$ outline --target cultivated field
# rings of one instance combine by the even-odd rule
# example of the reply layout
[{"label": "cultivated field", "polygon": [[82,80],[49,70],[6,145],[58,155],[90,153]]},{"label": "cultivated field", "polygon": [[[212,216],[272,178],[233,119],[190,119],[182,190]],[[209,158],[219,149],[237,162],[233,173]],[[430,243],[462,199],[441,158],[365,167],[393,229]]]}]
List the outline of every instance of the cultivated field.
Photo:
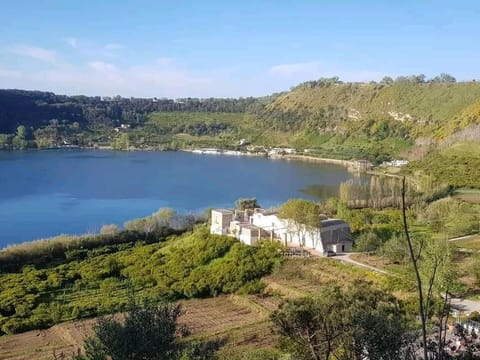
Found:
[{"label": "cultivated field", "polygon": [[[191,338],[206,339],[227,338],[227,344],[221,351],[221,357],[232,358],[250,349],[272,349],[276,342],[276,337],[272,330],[269,318],[270,313],[276,309],[283,299],[291,297],[298,297],[318,292],[320,286],[330,284],[346,285],[357,279],[370,279],[375,282],[381,279],[379,275],[332,259],[320,258],[298,259],[287,259],[279,270],[264,279],[266,286],[265,295],[232,295],[206,299],[181,300],[184,312],[180,321],[191,329]],[[90,319],[80,321],[63,323],[46,330],[35,330],[16,335],[0,337],[0,360],[12,359],[17,360],[52,359],[54,354],[58,355],[63,354],[69,356],[82,348],[83,341],[90,333],[95,320]]]}]

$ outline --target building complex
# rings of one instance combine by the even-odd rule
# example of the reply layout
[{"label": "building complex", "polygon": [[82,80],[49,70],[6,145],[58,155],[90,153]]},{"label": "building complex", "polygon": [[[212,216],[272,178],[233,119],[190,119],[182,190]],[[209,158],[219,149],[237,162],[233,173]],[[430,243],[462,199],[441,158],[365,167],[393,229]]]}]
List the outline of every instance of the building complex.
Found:
[{"label": "building complex", "polygon": [[299,246],[316,250],[322,253],[329,251],[333,251],[337,253],[347,252],[351,251],[353,242],[350,232],[349,224],[343,220],[323,218],[321,222],[321,227],[317,228],[310,228],[302,224],[298,224],[291,220],[279,218],[277,211],[260,209],[240,211],[236,211],[225,209],[213,209],[211,213],[211,226],[210,230],[212,234],[234,236],[242,242],[248,245],[255,245],[260,239],[268,239],[274,241],[280,241],[287,246]]}]

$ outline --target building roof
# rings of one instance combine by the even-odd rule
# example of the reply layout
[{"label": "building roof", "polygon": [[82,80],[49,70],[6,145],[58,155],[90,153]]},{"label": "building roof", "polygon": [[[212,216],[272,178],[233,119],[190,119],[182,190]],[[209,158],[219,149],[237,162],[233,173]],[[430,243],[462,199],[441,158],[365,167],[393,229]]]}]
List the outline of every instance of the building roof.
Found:
[{"label": "building roof", "polygon": [[241,227],[246,229],[253,230],[257,230],[261,229],[261,228],[255,225],[251,224],[241,224]]},{"label": "building roof", "polygon": [[254,215],[255,214],[261,214],[265,216],[271,215],[275,215],[278,214],[278,209],[274,208],[266,209],[262,209],[258,208],[260,209],[255,209]]},{"label": "building roof", "polygon": [[225,215],[233,215],[233,211],[225,209],[214,209],[211,211],[215,211],[221,213]]},{"label": "building roof", "polygon": [[323,220],[322,223],[322,228],[324,228],[337,225],[347,225],[348,227],[348,223],[342,220],[338,219],[329,219],[327,220]]}]

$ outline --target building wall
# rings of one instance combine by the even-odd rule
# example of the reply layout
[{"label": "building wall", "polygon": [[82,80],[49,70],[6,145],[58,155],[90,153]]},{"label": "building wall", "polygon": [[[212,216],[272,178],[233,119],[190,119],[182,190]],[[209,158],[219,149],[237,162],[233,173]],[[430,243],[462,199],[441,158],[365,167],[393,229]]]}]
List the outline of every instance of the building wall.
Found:
[{"label": "building wall", "polygon": [[225,212],[214,210],[212,210],[211,215],[211,224],[210,231],[212,234],[223,235],[229,234],[230,223],[233,219],[233,212]]},{"label": "building wall", "polygon": [[241,227],[239,236],[238,237],[241,242],[247,245],[253,246],[257,244],[258,240],[258,230],[242,227]]},{"label": "building wall", "polygon": [[[259,212],[253,214],[249,220],[250,225],[254,225],[262,229],[261,238],[268,238],[273,237],[281,240],[285,245],[304,246],[307,248],[314,249],[322,253],[328,250],[332,250],[338,253],[351,251],[352,246],[352,242],[348,223],[337,220],[325,220],[325,227],[313,232],[309,231],[298,231],[297,227],[286,220],[278,218],[275,214],[265,215]],[[255,245],[259,239],[259,229],[249,227],[249,224],[242,223],[234,220],[233,212],[225,210],[212,210],[211,225],[211,233],[221,235],[233,235],[242,242],[248,245]]]},{"label": "building wall", "polygon": [[281,239],[287,245],[292,245],[299,246],[303,244],[308,248],[314,249],[322,253],[327,250],[332,250],[336,252],[346,252],[351,251],[352,243],[349,226],[348,224],[343,222],[336,225],[331,225],[314,232],[304,231],[299,232],[294,225],[288,223],[288,221],[278,218],[275,214],[267,215],[260,213],[255,213],[251,218],[251,223],[262,228],[267,231],[273,231],[275,238]]}]

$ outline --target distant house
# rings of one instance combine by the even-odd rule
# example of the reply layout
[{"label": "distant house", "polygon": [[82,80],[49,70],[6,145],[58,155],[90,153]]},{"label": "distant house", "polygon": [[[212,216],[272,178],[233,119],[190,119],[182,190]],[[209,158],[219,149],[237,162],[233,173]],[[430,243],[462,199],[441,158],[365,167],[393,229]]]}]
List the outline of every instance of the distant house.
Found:
[{"label": "distant house", "polygon": [[401,167],[407,165],[408,165],[409,161],[407,160],[401,160],[393,159],[395,160],[384,162],[380,165],[382,166],[389,167],[387,166],[394,167]]},{"label": "distant house", "polygon": [[296,149],[292,148],[273,148],[268,151],[268,155],[271,156],[279,156],[289,154],[294,154],[296,153]]},{"label": "distant house", "polygon": [[347,252],[351,251],[353,242],[350,233],[349,224],[342,220],[325,218],[321,223],[322,225],[320,229],[311,229],[307,231],[301,228],[297,229],[295,225],[290,221],[278,217],[276,211],[268,211],[261,209],[252,210],[250,216],[243,212],[235,212],[230,210],[220,209],[213,209],[211,219],[211,233],[213,234],[234,236],[242,242],[248,245],[254,245],[261,239],[275,240],[283,242],[285,245],[302,246],[316,250],[323,253],[328,250],[339,252]]},{"label": "distant house", "polygon": [[362,172],[365,172],[373,168],[373,164],[370,161],[366,160],[356,160],[353,162],[353,166],[354,170]]}]

